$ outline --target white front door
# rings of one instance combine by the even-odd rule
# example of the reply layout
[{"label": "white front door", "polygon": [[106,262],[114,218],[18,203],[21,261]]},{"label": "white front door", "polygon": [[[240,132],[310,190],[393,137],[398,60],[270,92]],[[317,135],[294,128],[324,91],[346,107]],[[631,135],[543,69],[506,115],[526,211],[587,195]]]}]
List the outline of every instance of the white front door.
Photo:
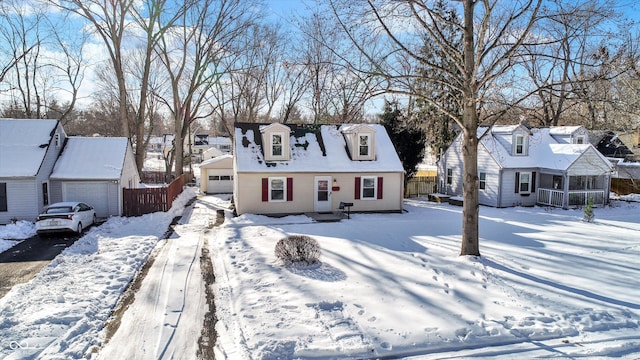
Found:
[{"label": "white front door", "polygon": [[314,208],[316,212],[330,212],[332,204],[331,199],[331,182],[332,180],[330,176],[316,176],[314,179]]}]

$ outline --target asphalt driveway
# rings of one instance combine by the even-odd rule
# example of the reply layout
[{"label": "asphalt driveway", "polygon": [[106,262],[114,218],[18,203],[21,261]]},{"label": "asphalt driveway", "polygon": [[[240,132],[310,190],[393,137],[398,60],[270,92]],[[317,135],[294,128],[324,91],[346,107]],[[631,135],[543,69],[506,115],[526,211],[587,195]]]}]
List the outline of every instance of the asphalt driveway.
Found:
[{"label": "asphalt driveway", "polygon": [[62,234],[48,237],[41,237],[37,235],[24,240],[13,247],[0,254],[0,298],[10,291],[14,285],[26,282],[32,279],[35,275],[64,249],[73,244],[82,235],[70,234]]}]

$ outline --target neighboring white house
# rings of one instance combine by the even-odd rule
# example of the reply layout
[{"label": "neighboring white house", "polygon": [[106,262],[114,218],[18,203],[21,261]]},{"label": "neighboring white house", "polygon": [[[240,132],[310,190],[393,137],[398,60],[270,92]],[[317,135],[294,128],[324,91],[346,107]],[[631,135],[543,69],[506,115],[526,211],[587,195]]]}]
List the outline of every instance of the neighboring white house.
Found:
[{"label": "neighboring white house", "polygon": [[[478,129],[478,138],[482,137],[478,145],[478,166],[479,204],[500,207],[544,205],[565,208],[585,205],[590,198],[596,206],[608,203],[612,165],[589,141],[589,132],[581,126],[542,128],[530,129],[523,125],[504,126],[482,127]],[[438,163],[438,175],[439,193],[462,196],[463,163],[462,158],[462,139],[460,134],[443,154]]]},{"label": "neighboring white house", "polygon": [[136,167],[135,160],[131,147],[127,138],[121,137],[116,138],[98,137],[69,137],[67,142],[50,176],[50,194],[52,202],[65,201],[82,201],[93,206],[98,217],[121,216],[123,211],[122,188],[137,188],[140,182],[140,178]]},{"label": "neighboring white house", "polygon": [[49,176],[56,160],[65,142],[66,135],[58,120],[27,119],[0,119],[0,224],[6,224],[13,220],[24,220],[33,221],[49,202]]},{"label": "neighboring white house", "polygon": [[234,179],[233,172],[233,157],[229,154],[225,154],[203,161],[200,165],[200,188],[203,193],[215,194],[218,193],[233,193],[233,183]]},{"label": "neighboring white house", "polygon": [[310,212],[330,212],[338,210],[341,202],[353,203],[352,211],[361,212],[402,212],[404,185],[404,170],[394,147],[384,127],[380,125],[364,124],[334,125],[313,125],[236,123],[234,142],[234,202],[237,214],[249,213],[262,214],[290,214]]}]

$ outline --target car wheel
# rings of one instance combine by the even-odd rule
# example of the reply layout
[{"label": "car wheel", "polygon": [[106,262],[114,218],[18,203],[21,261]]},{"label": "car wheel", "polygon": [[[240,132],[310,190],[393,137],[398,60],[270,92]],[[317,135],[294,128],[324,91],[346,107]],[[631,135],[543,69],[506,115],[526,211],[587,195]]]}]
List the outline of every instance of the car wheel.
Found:
[{"label": "car wheel", "polygon": [[83,229],[82,224],[83,223],[78,223],[77,229],[77,233],[80,234],[81,234]]},{"label": "car wheel", "polygon": [[97,222],[97,218],[95,214],[93,216],[93,223],[91,224],[95,225]]}]

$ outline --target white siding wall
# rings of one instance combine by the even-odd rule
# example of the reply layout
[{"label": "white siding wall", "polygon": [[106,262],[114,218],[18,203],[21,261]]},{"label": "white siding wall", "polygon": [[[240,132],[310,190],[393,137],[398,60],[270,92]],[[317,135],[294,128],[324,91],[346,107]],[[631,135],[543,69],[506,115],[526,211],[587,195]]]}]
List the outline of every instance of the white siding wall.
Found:
[{"label": "white siding wall", "polygon": [[[481,145],[478,146],[478,177],[481,172],[486,173],[486,184],[485,189],[479,189],[478,195],[480,204],[490,206],[497,207],[500,194],[499,188],[500,186],[500,169],[496,162],[486,149]],[[459,172],[463,172],[461,168]]]},{"label": "white siding wall", "polygon": [[0,182],[6,183],[8,212],[0,212],[0,224],[9,224],[12,218],[19,220],[34,221],[36,216],[39,215],[37,194],[38,194],[37,186],[35,178],[29,179],[18,179],[12,180],[0,179]]},{"label": "white siding wall", "polygon": [[121,187],[126,188],[138,188],[140,183],[140,178],[135,162],[135,158],[132,151],[131,146],[127,143],[127,150],[125,156],[125,160],[121,180]]},{"label": "white siding wall", "polygon": [[597,150],[594,148],[590,148],[572,164],[568,170],[569,176],[598,175],[602,175],[609,172],[610,168],[608,167],[610,163],[604,160],[597,154]]},{"label": "white siding wall", "polygon": [[502,207],[521,206],[534,206],[536,203],[536,198],[535,191],[528,196],[515,192],[515,188],[516,172],[536,172],[536,190],[538,187],[539,181],[538,177],[540,173],[535,169],[526,168],[528,169],[505,169],[502,174],[502,198],[498,206]]}]

